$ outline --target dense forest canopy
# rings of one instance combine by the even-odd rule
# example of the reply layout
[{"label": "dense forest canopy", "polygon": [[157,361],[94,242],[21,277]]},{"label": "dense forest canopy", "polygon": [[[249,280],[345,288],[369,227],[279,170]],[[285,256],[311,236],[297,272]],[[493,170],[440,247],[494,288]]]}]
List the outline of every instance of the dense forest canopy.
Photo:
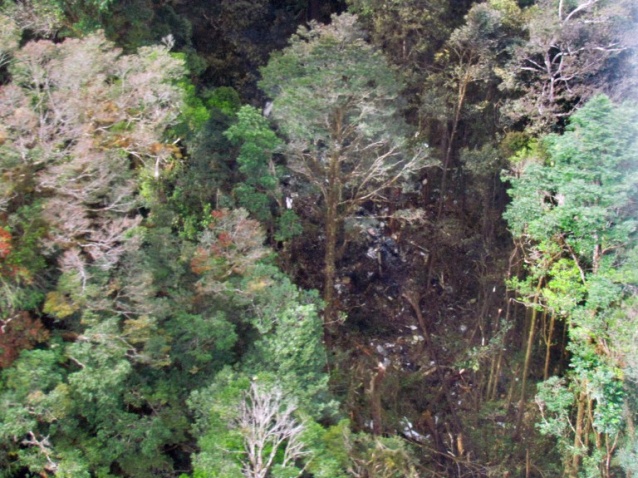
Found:
[{"label": "dense forest canopy", "polygon": [[638,96],[638,6],[632,0],[261,0],[161,1],[139,0],[5,0],[0,3],[0,477],[252,478],[629,477],[638,475]]}]

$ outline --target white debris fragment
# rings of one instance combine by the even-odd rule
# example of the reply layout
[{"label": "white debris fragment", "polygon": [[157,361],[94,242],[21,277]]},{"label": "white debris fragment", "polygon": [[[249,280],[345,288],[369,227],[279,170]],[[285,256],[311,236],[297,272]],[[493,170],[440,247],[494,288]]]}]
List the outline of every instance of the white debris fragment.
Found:
[{"label": "white debris fragment", "polygon": [[411,422],[404,416],[401,421],[403,435],[408,438],[414,440],[418,442],[422,442],[426,440],[426,437],[422,435],[415,430]]},{"label": "white debris fragment", "polygon": [[264,117],[268,117],[271,113],[273,108],[273,102],[269,101],[265,103],[265,105],[262,113]]}]

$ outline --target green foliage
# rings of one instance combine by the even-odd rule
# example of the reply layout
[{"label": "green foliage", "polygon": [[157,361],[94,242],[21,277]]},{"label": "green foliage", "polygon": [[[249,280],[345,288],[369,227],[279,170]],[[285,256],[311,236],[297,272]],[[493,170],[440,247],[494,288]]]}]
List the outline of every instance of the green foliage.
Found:
[{"label": "green foliage", "polygon": [[526,134],[522,132],[507,132],[499,144],[499,150],[503,157],[508,158],[513,158],[518,153],[528,147],[531,138]]},{"label": "green foliage", "polygon": [[287,209],[281,213],[281,214],[277,219],[277,228],[274,237],[276,241],[287,241],[303,233],[303,227],[299,217],[292,209]]},{"label": "green foliage", "polygon": [[438,136],[451,121],[452,131],[444,133],[450,137],[444,141],[441,155],[446,163],[446,169],[453,159],[450,155],[452,151],[445,143],[449,141],[455,142],[459,125],[463,125],[467,138],[464,143],[486,145],[486,139],[493,136],[498,126],[491,121],[493,113],[493,103],[483,99],[494,95],[499,81],[498,72],[505,64],[511,47],[522,33],[515,14],[518,9],[516,2],[509,0],[504,2],[487,2],[475,3],[463,17],[463,24],[456,27],[434,55],[433,64],[426,70],[430,74],[423,79],[421,102],[419,112],[423,121],[430,125],[431,135],[430,141],[434,144],[441,142]]},{"label": "green foliage", "polygon": [[210,113],[205,103],[197,94],[195,86],[187,80],[180,80],[179,85],[183,92],[183,98],[184,104],[181,110],[180,124],[174,127],[174,135],[181,138],[190,135],[195,134],[201,130],[206,122],[210,119]]},{"label": "green foliage", "polygon": [[[239,152],[237,156],[238,169],[241,174],[241,182],[235,187],[233,192],[237,200],[238,205],[245,208],[257,219],[271,228],[274,221],[273,213],[283,200],[281,190],[279,186],[280,167],[275,165],[273,155],[283,144],[270,127],[267,121],[256,108],[249,106],[242,106],[237,113],[237,121],[225,132],[225,136],[234,144],[239,146]],[[290,237],[294,236],[294,230],[287,232]]]},{"label": "green foliage", "polygon": [[380,437],[360,433],[346,436],[345,444],[351,461],[351,466],[357,474],[376,476],[380,478],[414,478],[418,476],[415,466],[415,458],[408,444],[398,436]]},{"label": "green foliage", "polygon": [[346,420],[341,420],[337,424],[327,428],[323,427],[317,423],[312,421],[306,423],[306,429],[304,432],[304,441],[306,442],[311,454],[307,467],[314,477],[319,478],[345,478],[348,476],[347,471],[350,457],[349,456],[344,442],[346,437],[351,433],[349,429],[349,422]]},{"label": "green foliage", "polygon": [[21,205],[9,216],[5,228],[0,227],[0,231],[4,231],[6,239],[4,253],[0,253],[0,311],[0,318],[4,319],[7,315],[16,310],[33,310],[41,303],[43,296],[41,288],[35,280],[46,266],[46,262],[39,249],[40,241],[46,236],[46,224],[40,219],[41,207],[39,203]]},{"label": "green foliage", "polygon": [[59,383],[62,377],[62,370],[59,363],[60,359],[59,353],[49,350],[35,350],[24,352],[14,366],[2,373],[4,385],[8,388],[15,390],[19,399],[25,399],[30,394],[36,391],[49,392]]},{"label": "green foliage", "polygon": [[244,175],[248,183],[268,190],[273,188],[276,184],[272,163],[272,155],[282,143],[269,126],[267,121],[256,108],[247,105],[240,108],[237,114],[237,122],[226,131],[225,135],[232,143],[240,145],[240,151],[237,160],[240,172]]},{"label": "green foliage", "polygon": [[263,70],[260,86],[273,100],[272,114],[287,138],[287,167],[324,200],[318,206],[323,217],[326,234],[324,261],[324,292],[326,322],[337,321],[336,303],[334,299],[337,239],[346,218],[351,217],[362,203],[376,200],[383,190],[401,183],[423,166],[424,153],[420,148],[411,153],[405,146],[406,124],[396,115],[398,95],[402,85],[381,53],[368,44],[353,15],[344,14],[333,17],[331,25],[314,25],[312,29],[301,28],[292,39],[288,48],[273,56]]},{"label": "green foliage", "polygon": [[216,108],[226,115],[231,116],[238,114],[241,106],[241,100],[237,91],[230,87],[225,87],[221,86],[214,89],[207,97],[206,103],[209,108]]},{"label": "green foliage", "polygon": [[289,137],[306,145],[314,145],[313,150],[321,146],[322,140],[328,148],[333,142],[331,138],[331,124],[325,120],[338,109],[343,107],[344,121],[355,123],[359,134],[367,138],[388,134],[396,108],[395,103],[401,85],[381,54],[365,43],[362,32],[355,25],[356,17],[345,14],[334,18],[330,26],[308,30],[302,29],[292,38],[290,46],[280,54],[274,55],[267,66],[262,69],[260,87],[274,99],[273,114]]},{"label": "green foliage", "polygon": [[237,416],[238,411],[237,407],[244,392],[248,389],[250,382],[246,376],[238,376],[227,369],[218,374],[214,383],[206,388],[193,392],[188,402],[189,407],[195,412],[196,418],[194,431],[198,437],[198,443],[201,450],[194,459],[194,477],[241,477],[242,442],[240,432],[231,429],[230,424]]},{"label": "green foliage", "polygon": [[548,273],[549,277],[546,285],[542,291],[542,295],[548,308],[555,314],[564,317],[571,316],[584,299],[587,292],[577,265],[572,259],[562,258],[553,263]]},{"label": "green foliage", "polygon": [[[166,469],[170,466],[165,458],[160,456],[160,449],[167,444],[180,440],[179,422],[157,403],[151,404],[157,412],[145,417],[129,411],[136,408],[139,390],[133,379],[131,365],[126,356],[134,351],[119,332],[115,321],[106,321],[86,331],[83,340],[69,346],[62,347],[62,343],[51,344],[54,351],[40,351],[24,352],[22,356],[4,376],[6,386],[2,391],[1,399],[5,404],[3,422],[12,427],[3,429],[0,438],[1,447],[12,447],[29,440],[29,447],[21,447],[19,463],[35,472],[53,467],[70,474],[102,473],[115,463],[127,473],[142,477],[153,476],[152,470]],[[127,397],[129,389],[133,397]],[[63,360],[67,365],[61,368]]]},{"label": "green foliage", "polygon": [[[52,351],[33,350],[23,352],[18,360],[8,369],[3,372],[0,389],[1,393],[0,398],[2,402],[0,421],[0,441],[3,451],[17,453],[28,462],[33,462],[34,467],[46,460],[36,452],[30,449],[19,450],[19,440],[23,437],[27,437],[29,433],[38,434],[42,422],[60,415],[55,411],[62,408],[44,394],[49,393],[56,396],[56,387],[61,379],[63,373],[59,363],[60,359],[59,354]],[[11,468],[15,458],[8,463],[5,461],[3,468]]]},{"label": "green foliage", "polygon": [[636,148],[638,110],[630,105],[614,106],[607,97],[597,96],[572,117],[566,132],[562,136],[550,135],[543,140],[546,157],[529,159],[534,149],[523,152],[517,166],[520,175],[511,178],[513,201],[504,215],[529,258],[527,280],[512,283],[522,293],[531,296],[535,283],[542,298],[535,306],[548,308],[551,312],[565,318],[569,327],[570,372],[563,381],[554,377],[540,386],[538,400],[544,413],[540,431],[557,436],[568,469],[582,457],[582,471],[588,476],[610,459],[610,452],[600,445],[573,447],[574,440],[584,443],[583,429],[574,427],[572,412],[576,408],[591,407],[594,412],[587,417],[589,425],[608,440],[617,440],[623,428],[623,408],[628,405],[623,383],[625,362],[622,357],[625,353],[623,336],[636,333],[635,323],[621,324],[614,319],[631,295],[637,281],[622,272],[635,253],[635,231],[638,223],[633,212],[638,191],[638,158]]},{"label": "green foliage", "polygon": [[451,13],[453,9],[447,2],[435,1],[411,0],[406,1],[356,0],[348,0],[349,11],[359,16],[366,29],[371,32],[372,40],[376,45],[382,46],[390,61],[399,65],[406,74],[414,83],[422,79],[420,73],[425,65],[432,61],[434,54],[449,35],[450,21],[458,22]]},{"label": "green foliage", "polygon": [[270,224],[272,220],[271,204],[272,202],[268,195],[264,194],[248,184],[241,183],[233,189],[233,193],[239,206],[249,211],[253,217],[254,217],[262,223],[266,225]]},{"label": "green foliage", "polygon": [[[195,476],[239,476],[244,460],[244,432],[233,425],[239,418],[238,404],[250,382],[247,377],[266,386],[275,386],[281,389],[286,397],[300,404],[300,410],[304,415],[325,418],[334,415],[336,405],[328,391],[327,376],[325,372],[326,357],[322,342],[323,327],[317,311],[319,306],[316,294],[302,292],[272,266],[256,265],[249,270],[245,270],[240,283],[234,283],[238,292],[235,300],[247,306],[242,316],[243,327],[249,326],[249,331],[244,330],[243,340],[250,339],[247,349],[236,364],[233,373],[228,367],[216,375],[211,385],[192,393],[189,402],[197,417],[195,432],[199,438],[200,453],[195,458]],[[288,467],[280,468],[275,467],[273,472],[285,477],[290,471]]]},{"label": "green foliage", "polygon": [[277,378],[278,384],[283,390],[298,398],[301,408],[316,419],[329,417],[335,414],[336,404],[328,392],[328,377],[325,371],[327,357],[323,345],[323,326],[318,311],[321,305],[316,293],[302,292],[288,279],[267,266],[256,272],[255,277],[248,279],[242,288],[247,291],[253,291],[253,306],[248,321],[259,333],[254,342],[254,348],[245,356],[243,368],[250,374],[265,373]]},{"label": "green foliage", "polygon": [[170,349],[171,363],[179,367],[192,375],[215,371],[231,361],[233,357],[232,349],[238,338],[235,325],[226,318],[222,312],[207,311],[200,314],[188,314],[180,311],[167,325],[165,329],[172,341]]},{"label": "green foliage", "polygon": [[558,377],[552,377],[538,385],[536,400],[541,412],[541,422],[536,425],[542,434],[552,435],[563,439],[558,441],[559,446],[563,447],[562,453],[569,456],[568,443],[568,438],[570,435],[570,413],[575,401],[574,391],[566,387],[566,381]]},{"label": "green foliage", "polygon": [[[18,319],[17,311],[39,307],[45,291],[47,299],[39,312],[60,320],[52,339],[40,349],[24,353],[4,374],[0,399],[12,430],[0,434],[1,468],[28,469],[33,473],[46,473],[57,470],[60,476],[110,476],[113,467],[130,476],[149,477],[171,468],[171,460],[161,454],[164,446],[184,439],[185,424],[140,385],[150,378],[135,374],[140,368],[152,372],[167,364],[165,344],[158,345],[160,319],[165,318],[162,301],[156,294],[170,272],[186,265],[175,260],[169,268],[152,247],[169,244],[159,227],[143,236],[138,198],[141,177],[153,176],[157,182],[174,151],[162,142],[162,132],[175,121],[182,95],[174,83],[183,75],[183,66],[162,47],[141,48],[135,56],[124,56],[99,34],[79,40],[29,42],[17,53],[11,67],[13,83],[2,88],[3,148],[15,154],[3,155],[0,205],[3,223],[2,283],[23,291],[30,301],[11,299],[10,307],[2,310]],[[150,250],[144,258],[142,243]]]},{"label": "green foliage", "polygon": [[[298,402],[295,419],[303,423],[304,456],[284,464],[285,443],[278,449],[268,477],[417,477],[418,462],[430,457],[397,437],[352,432],[347,420],[334,424],[338,406],[329,390],[321,313],[325,306],[315,293],[304,292],[276,268],[266,240],[285,242],[302,233],[300,213],[315,223],[330,202],[333,241],[342,240],[342,224],[364,203],[390,200],[387,194],[425,163],[409,159],[400,111],[420,129],[412,143],[430,142],[451,159],[446,168],[463,182],[463,224],[482,233],[478,270],[502,259],[493,240],[500,205],[498,172],[510,157],[512,202],[506,214],[525,271],[509,282],[521,302],[565,323],[569,370],[539,385],[536,401],[542,413],[537,429],[555,439],[570,476],[598,476],[612,462],[610,475],[638,473],[637,410],[638,250],[636,246],[636,109],[596,97],[572,118],[566,134],[534,139],[527,133],[509,132],[497,147],[485,140],[500,136],[505,110],[514,129],[532,117],[542,119],[532,130],[567,124],[564,114],[595,92],[619,81],[631,49],[616,41],[625,40],[627,3],[538,1],[534,8],[520,9],[530,1],[347,0],[352,15],[335,16],[331,24],[303,27],[285,49],[282,40],[306,14],[339,2],[283,0],[172,2],[144,0],[6,0],[0,8],[0,351],[0,362],[0,476],[133,477],[175,476],[192,457],[192,478],[247,476],[247,429],[237,425],[252,384],[284,393],[279,405]],[[500,355],[492,370],[503,374],[511,360],[502,344],[513,335],[503,323],[497,333],[467,351],[459,365],[475,371],[470,396],[479,404],[484,361]],[[513,454],[509,423],[487,444],[480,442],[489,432],[470,421],[464,432],[473,439],[471,455],[451,457],[457,465],[480,473],[481,448],[494,447],[488,464]],[[384,407],[409,405],[409,417],[438,405],[422,392],[427,385],[416,372],[405,381],[422,381],[421,398],[403,392],[383,400]],[[260,103],[254,84],[268,52],[281,48],[263,70],[263,90],[273,98],[272,124],[256,109],[241,102]],[[566,69],[553,75],[534,70],[547,53]],[[348,386],[354,418],[366,395],[358,382]],[[445,419],[436,423],[441,451],[455,432]],[[397,235],[420,249],[416,226]],[[459,395],[459,417],[464,421],[475,413]],[[363,373],[362,362],[337,362],[334,366]],[[474,245],[449,239],[473,261]],[[497,307],[494,293],[481,310],[481,320]],[[505,405],[488,417],[499,431]],[[470,271],[459,293],[476,292]],[[329,228],[313,242],[327,250]],[[581,443],[575,440],[579,410],[583,411]],[[456,286],[453,266],[444,270],[446,283]],[[537,442],[525,441],[533,466]],[[283,244],[287,262],[300,251]],[[547,98],[551,79],[559,79],[553,98]],[[346,257],[357,279],[366,273]],[[355,279],[339,292],[362,289]],[[337,344],[359,343],[355,337],[338,338]],[[309,283],[320,270],[319,264],[304,277]],[[427,190],[439,179],[428,171]],[[427,247],[431,254],[439,244],[434,236]],[[416,194],[400,196],[414,206]],[[186,73],[196,78],[196,86],[183,79]],[[523,474],[523,464],[507,471]]]},{"label": "green foliage", "polygon": [[[183,238],[196,241],[197,235],[209,225],[213,209],[234,206],[233,202],[227,199],[223,189],[231,180],[233,173],[232,169],[233,147],[224,135],[233,120],[218,109],[207,105],[206,95],[202,95],[209,117],[200,130],[189,133],[184,140],[187,156],[175,173],[162,185],[163,189],[158,192],[159,196],[167,195],[167,206],[175,215],[172,226],[177,228]],[[156,182],[152,182],[155,187],[159,186]]]}]

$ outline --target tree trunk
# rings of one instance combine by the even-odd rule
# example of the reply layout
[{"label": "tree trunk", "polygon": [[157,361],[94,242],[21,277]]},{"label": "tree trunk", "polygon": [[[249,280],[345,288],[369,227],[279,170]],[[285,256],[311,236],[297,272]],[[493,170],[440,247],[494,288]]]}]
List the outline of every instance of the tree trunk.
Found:
[{"label": "tree trunk", "polygon": [[487,382],[484,393],[484,400],[488,401],[492,399],[492,392],[493,384],[496,380],[496,375],[498,360],[500,356],[500,350],[499,353],[492,357],[490,361],[490,370],[488,376]]},{"label": "tree trunk", "polygon": [[467,87],[470,81],[470,75],[468,70],[465,75],[459,82],[457,103],[455,109],[451,132],[447,142],[447,146],[445,152],[443,168],[439,202],[437,213],[437,220],[441,217],[447,188],[448,171],[451,161],[453,145],[460,120],[461,111],[464,103]]},{"label": "tree trunk", "polygon": [[[504,351],[504,346],[500,346],[499,351],[496,357],[496,364],[494,369],[494,373],[490,378],[491,388],[488,383],[487,400],[495,400],[498,392],[498,386],[501,374]],[[506,299],[505,323],[508,324],[511,316],[511,308],[512,300],[509,296],[509,292],[506,292],[505,300]],[[507,337],[503,337],[504,344]],[[508,279],[510,274],[508,270]],[[510,268],[511,270],[511,263]]]},{"label": "tree trunk", "polygon": [[336,152],[331,155],[329,167],[326,205],[325,224],[326,238],[324,262],[324,299],[325,303],[324,326],[328,329],[338,318],[338,312],[336,304],[335,290],[336,268],[336,256],[338,225],[339,181],[339,154]]},{"label": "tree trunk", "polygon": [[555,314],[551,312],[549,326],[546,338],[546,349],[544,371],[544,380],[547,380],[549,376],[549,370],[551,350],[552,342],[552,338],[554,333],[555,323]]},{"label": "tree trunk", "polygon": [[372,426],[373,434],[377,436],[381,436],[383,429],[381,397],[381,385],[385,376],[386,367],[379,363],[375,373],[371,380],[369,393],[370,393],[371,404]]},{"label": "tree trunk", "polygon": [[519,413],[515,435],[515,436],[519,436],[521,429],[525,407],[526,393],[527,377],[529,373],[536,325],[538,311],[537,306],[542,285],[542,279],[539,280],[533,300],[533,305],[531,317],[526,350],[523,369],[521,380],[521,392],[519,408]]},{"label": "tree trunk", "polygon": [[581,391],[577,401],[577,410],[574,442],[573,444],[575,451],[570,462],[568,462],[567,468],[565,471],[566,476],[570,478],[577,478],[581,460],[581,450],[584,445],[583,439],[585,416],[586,401],[587,399],[585,391]]}]

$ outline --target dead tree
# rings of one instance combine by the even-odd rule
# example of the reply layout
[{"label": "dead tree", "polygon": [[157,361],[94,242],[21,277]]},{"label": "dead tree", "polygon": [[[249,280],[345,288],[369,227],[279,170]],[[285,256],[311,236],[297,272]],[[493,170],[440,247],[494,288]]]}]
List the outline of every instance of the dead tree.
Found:
[{"label": "dead tree", "polygon": [[296,460],[306,455],[301,437],[305,427],[294,418],[296,407],[294,403],[286,400],[281,389],[276,387],[268,388],[260,384],[253,382],[243,402],[240,406],[240,412],[236,424],[243,436],[246,458],[243,469],[244,476],[248,478],[266,478],[274,465],[277,455],[283,449],[282,467],[293,467]]}]

